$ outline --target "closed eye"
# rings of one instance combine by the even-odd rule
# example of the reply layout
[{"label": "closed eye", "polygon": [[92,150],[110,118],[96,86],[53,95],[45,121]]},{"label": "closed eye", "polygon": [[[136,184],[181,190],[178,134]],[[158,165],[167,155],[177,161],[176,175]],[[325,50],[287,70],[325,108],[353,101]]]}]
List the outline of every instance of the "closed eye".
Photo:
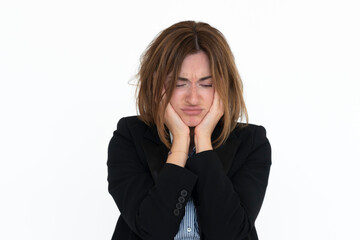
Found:
[{"label": "closed eye", "polygon": [[208,88],[212,87],[212,84],[202,84],[199,86],[204,87],[210,87]]}]

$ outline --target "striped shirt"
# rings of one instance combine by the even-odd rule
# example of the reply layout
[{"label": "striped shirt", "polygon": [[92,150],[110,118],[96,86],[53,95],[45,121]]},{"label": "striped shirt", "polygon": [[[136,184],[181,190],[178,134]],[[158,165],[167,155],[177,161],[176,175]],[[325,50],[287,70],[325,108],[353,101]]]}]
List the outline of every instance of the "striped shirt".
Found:
[{"label": "striped shirt", "polygon": [[[198,225],[196,211],[192,198],[190,197],[185,207],[185,214],[180,224],[178,233],[176,235],[174,239],[175,240],[199,240],[200,238],[198,229]],[[194,147],[192,152],[190,153],[188,157],[191,157],[194,153],[195,155],[195,147]]]},{"label": "striped shirt", "polygon": [[198,231],[198,227],[196,214],[196,210],[192,198],[191,200],[190,198],[185,207],[185,214],[180,224],[179,230],[174,239],[175,240],[199,240],[200,238]]}]

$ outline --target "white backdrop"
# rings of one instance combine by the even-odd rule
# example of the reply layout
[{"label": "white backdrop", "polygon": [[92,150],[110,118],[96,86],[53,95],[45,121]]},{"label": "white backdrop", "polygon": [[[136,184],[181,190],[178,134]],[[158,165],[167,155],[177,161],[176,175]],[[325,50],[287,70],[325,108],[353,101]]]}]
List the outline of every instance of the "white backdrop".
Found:
[{"label": "white backdrop", "polygon": [[183,0],[143,1],[75,0],[49,1],[1,0],[0,5],[0,101],[1,107],[0,142],[1,146],[0,157],[0,239],[69,240],[85,239],[89,240],[110,239],[114,229],[119,212],[107,189],[107,147],[118,120],[123,116],[136,114],[134,88],[130,83],[134,79],[141,54],[159,31],[181,20],[205,21],[222,31],[233,50],[245,88],[245,96],[251,123],[263,125],[271,142],[273,163],[266,197],[256,223],[260,240],[337,239],[360,239],[359,226],[360,206],[359,182],[360,140],[360,72],[360,37],[359,26],[360,18],[358,1],[342,0],[281,0],[205,1]]}]

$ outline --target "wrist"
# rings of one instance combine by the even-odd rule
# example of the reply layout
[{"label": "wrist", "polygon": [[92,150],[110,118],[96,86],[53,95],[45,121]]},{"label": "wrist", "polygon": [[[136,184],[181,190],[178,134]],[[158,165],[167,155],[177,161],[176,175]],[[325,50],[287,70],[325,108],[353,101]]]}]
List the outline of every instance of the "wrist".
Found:
[{"label": "wrist", "polygon": [[188,154],[188,150],[190,143],[190,136],[188,135],[176,135],[178,136],[173,136],[173,139],[170,151],[175,152],[175,151],[186,152],[184,153]]},{"label": "wrist", "polygon": [[209,150],[213,150],[211,139],[211,137],[209,136],[195,136],[195,140],[196,152],[197,153]]},{"label": "wrist", "polygon": [[185,166],[188,156],[188,150],[190,142],[190,136],[188,135],[181,135],[177,134],[179,135],[174,135],[173,138],[172,144],[169,152],[168,157],[166,162],[169,163],[177,165],[183,167]]},{"label": "wrist", "polygon": [[186,163],[188,156],[185,152],[180,151],[176,151],[172,152],[170,151],[168,155],[168,157],[166,163],[174,164],[180,166],[180,167],[184,167]]}]

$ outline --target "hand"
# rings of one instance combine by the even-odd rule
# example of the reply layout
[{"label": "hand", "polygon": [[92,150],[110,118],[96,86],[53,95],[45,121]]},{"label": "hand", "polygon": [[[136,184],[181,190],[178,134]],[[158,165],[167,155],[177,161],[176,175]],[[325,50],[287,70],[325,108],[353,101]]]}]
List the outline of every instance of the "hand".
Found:
[{"label": "hand", "polygon": [[223,103],[220,98],[216,90],[215,89],[214,99],[209,111],[202,120],[195,128],[195,141],[196,151],[199,152],[212,149],[211,138],[212,133],[213,131],[220,119],[224,114],[224,108]]},{"label": "hand", "polygon": [[171,149],[172,154],[168,156],[166,163],[175,164],[179,166],[184,167],[186,163],[187,159],[189,146],[190,142],[190,130],[188,126],[184,123],[180,117],[173,108],[169,102],[166,107],[164,116],[165,124],[173,135],[173,139]]},{"label": "hand", "polygon": [[175,111],[170,103],[166,106],[164,118],[165,122],[165,124],[168,128],[172,134],[175,139],[175,136],[189,136],[190,132],[190,130],[188,126],[184,123],[180,117]]}]

